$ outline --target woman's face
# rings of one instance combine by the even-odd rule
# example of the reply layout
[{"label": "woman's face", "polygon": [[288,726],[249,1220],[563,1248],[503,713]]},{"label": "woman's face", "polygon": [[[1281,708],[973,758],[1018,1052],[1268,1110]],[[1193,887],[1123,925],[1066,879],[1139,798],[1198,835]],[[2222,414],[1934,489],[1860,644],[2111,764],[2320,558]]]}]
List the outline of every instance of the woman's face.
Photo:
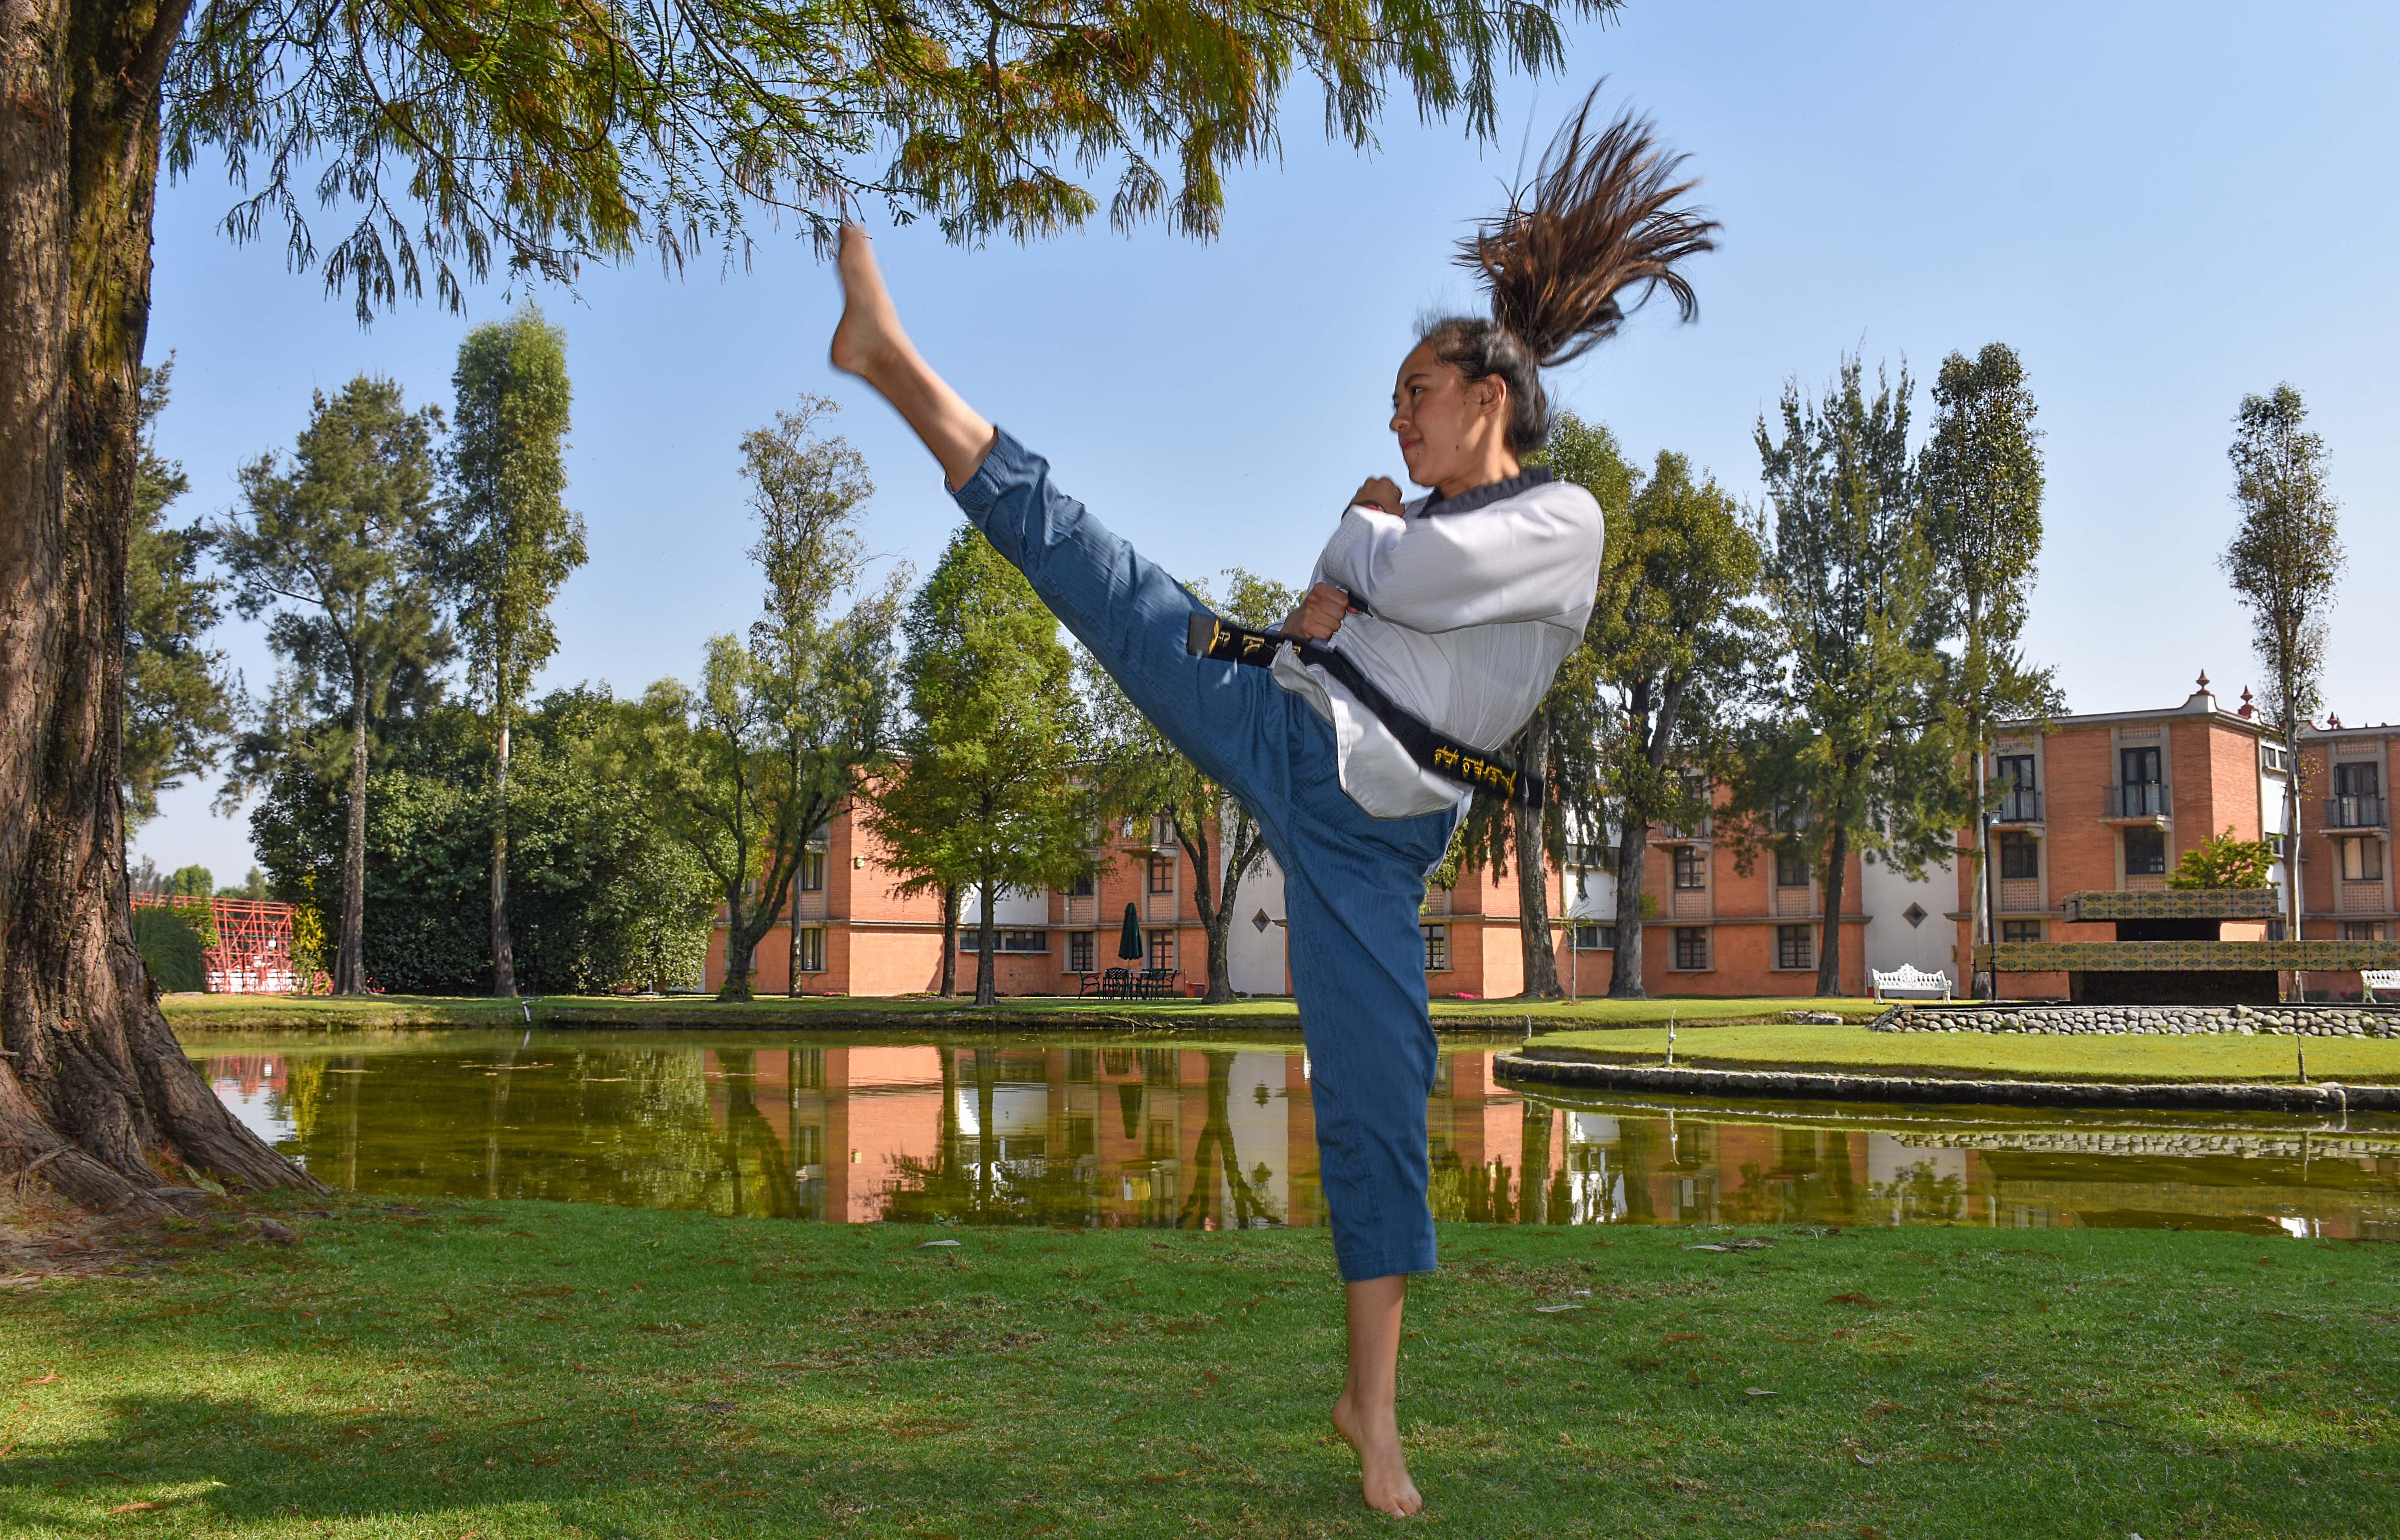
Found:
[{"label": "woman's face", "polygon": [[1438,359],[1429,344],[1421,344],[1405,358],[1397,379],[1391,422],[1411,480],[1423,487],[1443,487],[1458,482],[1470,486],[1489,478],[1488,468],[1506,442],[1507,386],[1495,376],[1470,383],[1457,367]]}]

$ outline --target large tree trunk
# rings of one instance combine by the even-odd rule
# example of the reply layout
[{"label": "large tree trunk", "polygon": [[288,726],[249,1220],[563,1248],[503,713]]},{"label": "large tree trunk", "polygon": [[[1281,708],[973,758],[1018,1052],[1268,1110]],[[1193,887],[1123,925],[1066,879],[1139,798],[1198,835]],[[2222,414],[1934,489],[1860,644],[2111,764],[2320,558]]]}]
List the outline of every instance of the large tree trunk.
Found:
[{"label": "large tree trunk", "polygon": [[1841,921],[1848,849],[1847,830],[1837,826],[1832,838],[1823,886],[1825,908],[1821,926],[1817,993],[1820,997],[1839,996],[1842,992],[1840,983]]},{"label": "large tree trunk", "polygon": [[[1522,956],[1522,999],[1561,999],[1564,992],[1559,981],[1548,899],[1547,873],[1540,812],[1515,808],[1511,812],[1520,902],[1520,923]],[[1549,728],[1546,715],[1537,712],[1524,732],[1521,764],[1529,774],[1546,770]]]},{"label": "large tree trunk", "polygon": [[986,879],[978,884],[981,906],[978,929],[978,974],[975,1000],[977,1006],[989,1006],[996,1002],[994,966],[996,946],[996,928],[994,911],[996,900],[996,884]]},{"label": "large tree trunk", "polygon": [[513,967],[512,942],[506,911],[509,815],[511,726],[504,703],[498,723],[494,786],[495,805],[489,896],[491,942],[494,971],[492,992],[495,998],[513,998],[517,992]]},{"label": "large tree trunk", "polygon": [[75,6],[68,0],[6,0],[0,48],[0,1169],[16,1197],[43,1189],[71,1203],[157,1213],[198,1197],[181,1182],[187,1168],[250,1189],[306,1185],[308,1179],[236,1122],[191,1067],[157,1006],[132,942],[119,796],[125,584],[135,461],[137,376],[144,341],[157,146],[157,80],[183,17],[182,5]]},{"label": "large tree trunk", "polygon": [[[1223,893],[1216,892],[1211,858],[1211,845],[1205,833],[1186,833],[1179,818],[1177,831],[1185,852],[1193,865],[1195,909],[1203,924],[1206,949],[1204,1003],[1228,1003],[1235,998],[1230,982],[1229,935],[1233,904],[1238,892],[1239,877],[1229,863],[1227,875],[1230,879]],[[1230,859],[1239,853],[1231,840],[1223,845]],[[1221,819],[1219,826],[1220,835],[1224,832]]]},{"label": "large tree trunk", "polygon": [[939,994],[946,999],[955,997],[960,902],[960,888],[954,883],[944,883],[939,891],[943,907],[942,953],[939,974]]},{"label": "large tree trunk", "polygon": [[1615,943],[1609,996],[1617,999],[1645,999],[1643,963],[1644,934],[1643,901],[1644,888],[1648,825],[1642,819],[1627,817],[1620,827],[1616,865]]},{"label": "large tree trunk", "polygon": [[752,981],[757,936],[745,921],[739,889],[729,890],[727,900],[726,955],[725,975],[716,998],[721,1002],[745,1002],[754,999]]},{"label": "large tree trunk", "polygon": [[354,679],[352,712],[352,752],[343,860],[343,898],[334,985],[335,995],[362,995],[367,988],[362,952],[365,826],[368,791],[368,758],[363,679]]}]

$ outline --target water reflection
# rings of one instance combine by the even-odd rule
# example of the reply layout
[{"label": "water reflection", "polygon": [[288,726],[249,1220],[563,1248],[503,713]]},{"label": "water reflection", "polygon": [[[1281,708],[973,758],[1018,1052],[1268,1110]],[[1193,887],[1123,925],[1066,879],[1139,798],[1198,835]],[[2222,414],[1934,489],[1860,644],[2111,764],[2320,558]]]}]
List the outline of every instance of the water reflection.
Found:
[{"label": "water reflection", "polygon": [[[326,1181],[384,1194],[550,1198],[848,1222],[891,1219],[1213,1229],[1323,1223],[1305,1059],[1296,1043],[1121,1045],[1026,1038],[963,1045],[890,1040],[793,1045],[791,1039],[552,1033],[522,1038],[455,1034],[388,1040],[245,1039],[197,1056],[223,1100]],[[1442,1219],[1534,1223],[1917,1223],[2224,1227],[2269,1233],[2400,1238],[2400,1122],[2325,1128],[2287,1121],[1830,1110],[1761,1104],[1715,1108],[1527,1097],[1492,1079],[1493,1045],[1448,1045],[1429,1109],[1435,1213]]]}]

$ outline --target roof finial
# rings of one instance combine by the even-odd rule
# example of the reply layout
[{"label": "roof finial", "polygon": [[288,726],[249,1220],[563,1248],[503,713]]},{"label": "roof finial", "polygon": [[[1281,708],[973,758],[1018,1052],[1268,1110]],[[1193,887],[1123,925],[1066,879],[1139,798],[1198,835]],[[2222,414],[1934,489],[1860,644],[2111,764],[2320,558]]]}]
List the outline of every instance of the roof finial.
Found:
[{"label": "roof finial", "polygon": [[2198,675],[2197,684],[2199,690],[2207,691],[2211,684],[2208,676],[2203,667]]},{"label": "roof finial", "polygon": [[2254,717],[2256,711],[2252,690],[2245,685],[2241,697],[2242,703],[2237,715],[2246,719]]}]

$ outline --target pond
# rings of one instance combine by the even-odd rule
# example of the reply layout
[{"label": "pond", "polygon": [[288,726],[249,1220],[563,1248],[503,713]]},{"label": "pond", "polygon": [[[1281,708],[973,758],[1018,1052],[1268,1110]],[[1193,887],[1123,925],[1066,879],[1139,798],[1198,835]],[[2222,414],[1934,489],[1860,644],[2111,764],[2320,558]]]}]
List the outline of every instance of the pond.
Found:
[{"label": "pond", "polygon": [[[377,1195],[561,1199],[840,1222],[900,1220],[1204,1228],[1323,1224],[1305,1058],[1297,1040],[1010,1035],[986,1039],[537,1031],[347,1037],[193,1035],[185,1046],[225,1102],[323,1181]],[[1434,1208],[1442,1220],[1548,1223],[1766,1223],[2226,1228],[2266,1233],[2400,1239],[2400,1121],[1729,1104],[1524,1093],[1493,1078],[1493,1056],[1507,1043],[1446,1040],[1430,1111]]]}]

